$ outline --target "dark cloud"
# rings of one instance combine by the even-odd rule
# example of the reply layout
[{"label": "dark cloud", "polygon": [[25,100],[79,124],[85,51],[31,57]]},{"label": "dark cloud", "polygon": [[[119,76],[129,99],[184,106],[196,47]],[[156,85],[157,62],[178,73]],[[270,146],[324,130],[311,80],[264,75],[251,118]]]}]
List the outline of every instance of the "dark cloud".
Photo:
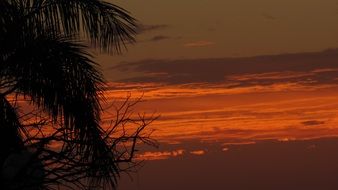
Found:
[{"label": "dark cloud", "polygon": [[261,12],[261,16],[267,20],[274,20],[278,19],[274,16],[268,13],[263,12],[262,14]]},{"label": "dark cloud", "polygon": [[[235,58],[199,59],[163,60],[145,60],[134,62],[121,63],[121,64],[112,68],[113,69],[125,72],[131,71],[144,73],[143,76],[126,79],[125,81],[148,82],[160,82],[178,84],[201,82],[217,83],[218,82],[232,82],[241,85],[263,84],[267,85],[273,83],[286,81],[290,82],[315,83],[336,83],[338,75],[338,49],[332,49],[320,52],[290,54],[272,55],[251,57]],[[153,73],[162,73],[162,75],[153,75]]]},{"label": "dark cloud", "polygon": [[302,124],[306,126],[313,126],[325,124],[325,121],[311,120],[307,121],[305,121],[300,124]]},{"label": "dark cloud", "polygon": [[171,39],[171,37],[170,36],[158,35],[156,36],[155,36],[148,40],[150,42],[156,42],[164,40]]},{"label": "dark cloud", "polygon": [[138,28],[138,32],[137,30],[138,33],[143,33],[155,30],[158,30],[167,28],[170,26],[163,24],[156,24],[152,25],[140,24]]}]

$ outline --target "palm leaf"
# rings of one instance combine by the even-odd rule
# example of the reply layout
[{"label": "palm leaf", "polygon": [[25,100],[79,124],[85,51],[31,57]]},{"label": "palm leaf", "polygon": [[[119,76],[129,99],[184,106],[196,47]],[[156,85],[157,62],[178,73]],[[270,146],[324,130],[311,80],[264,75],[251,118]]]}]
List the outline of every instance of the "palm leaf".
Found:
[{"label": "palm leaf", "polygon": [[101,73],[97,71],[96,65],[90,58],[89,54],[84,51],[85,47],[67,39],[61,37],[55,38],[48,36],[40,36],[28,42],[27,39],[25,45],[17,49],[13,55],[6,60],[5,65],[7,69],[5,74],[17,80],[13,88],[18,92],[31,99],[32,103],[48,112],[54,120],[54,122],[62,122],[63,127],[67,130],[65,139],[72,140],[68,146],[75,147],[76,153],[80,155],[84,162],[93,163],[89,171],[91,176],[96,177],[109,176],[113,175],[114,182],[116,182],[116,175],[118,175],[118,169],[110,149],[103,139],[102,136],[103,131],[100,126],[100,114],[101,108],[99,104],[101,87],[103,84]]},{"label": "palm leaf", "polygon": [[3,163],[4,160],[9,153],[13,151],[18,151],[23,149],[23,144],[21,134],[20,136],[21,123],[20,123],[17,111],[4,96],[0,96],[0,125],[1,131],[0,135],[1,143],[0,142],[1,150],[0,163]]},{"label": "palm leaf", "polygon": [[98,0],[0,0],[1,11],[0,16],[0,75],[1,81],[0,90],[7,89],[5,93],[1,92],[0,107],[2,114],[0,120],[2,127],[6,127],[9,135],[18,146],[22,146],[22,140],[18,131],[21,126],[17,112],[6,99],[5,95],[12,92],[22,94],[35,105],[48,113],[55,123],[61,123],[61,128],[64,128],[65,139],[66,145],[63,150],[74,150],[67,153],[78,155],[83,163],[91,163],[87,174],[94,179],[92,183],[104,180],[114,188],[119,170],[114,153],[102,137],[104,132],[100,126],[100,92],[104,83],[101,75],[91,57],[84,49],[88,48],[73,40],[83,37],[91,42],[94,47],[98,47],[104,52],[121,52],[122,48],[128,43],[134,42],[134,36],[137,22],[123,9],[115,5]]},{"label": "palm leaf", "polygon": [[125,45],[135,41],[134,37],[136,29],[136,21],[128,12],[119,6],[99,0],[27,0],[25,7],[25,17],[27,21],[26,26],[37,34],[47,30],[47,32],[54,31],[58,33],[62,32],[67,35],[76,35],[81,34],[91,42],[94,47],[99,47],[102,51],[109,52],[121,52]]}]

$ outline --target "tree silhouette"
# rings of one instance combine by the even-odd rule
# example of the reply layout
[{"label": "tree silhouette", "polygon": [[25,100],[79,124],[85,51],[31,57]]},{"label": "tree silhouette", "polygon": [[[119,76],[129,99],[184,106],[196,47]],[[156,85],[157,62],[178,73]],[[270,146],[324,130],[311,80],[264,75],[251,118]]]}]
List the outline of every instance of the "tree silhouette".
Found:
[{"label": "tree silhouette", "polygon": [[[101,115],[102,109],[100,102],[105,85],[103,77],[89,53],[86,52],[86,46],[81,44],[81,40],[87,40],[92,46],[105,53],[120,53],[127,44],[133,42],[136,28],[136,21],[123,9],[115,5],[99,0],[0,0],[0,27],[0,126],[1,152],[0,163],[2,167],[1,189],[39,189],[51,188],[56,185],[63,185],[73,189],[88,188],[116,188],[117,179],[121,170],[119,163],[131,163],[137,141],[141,140],[147,143],[152,143],[147,135],[142,135],[142,131],[153,119],[141,115],[134,119],[130,118],[130,109],[134,104],[128,100],[117,109],[114,122],[108,129],[101,128]],[[130,124],[137,126],[132,133],[126,133],[123,127],[122,133],[117,133],[118,127]],[[25,113],[20,110],[20,100],[28,101],[32,108],[29,113]],[[50,148],[51,143],[59,144],[57,148]],[[50,128],[49,133],[45,131],[46,126]]]}]

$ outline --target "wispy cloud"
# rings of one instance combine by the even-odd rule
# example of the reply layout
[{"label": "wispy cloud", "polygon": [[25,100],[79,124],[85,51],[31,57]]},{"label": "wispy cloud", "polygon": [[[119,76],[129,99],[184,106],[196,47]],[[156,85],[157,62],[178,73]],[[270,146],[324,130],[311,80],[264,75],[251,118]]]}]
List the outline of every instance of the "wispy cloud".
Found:
[{"label": "wispy cloud", "polygon": [[139,108],[143,111],[146,110],[154,110],[161,115],[160,119],[156,121],[156,138],[162,141],[164,140],[177,142],[187,139],[218,140],[225,139],[229,140],[284,139],[300,139],[318,137],[329,135],[338,135],[338,120],[336,116],[338,108],[338,85],[325,87],[325,85],[303,86],[300,84],[276,84],[264,86],[258,85],[247,87],[242,87],[230,88],[221,84],[217,85],[211,84],[165,85],[156,83],[143,85],[143,89],[138,89],[131,91],[130,87],[123,87],[119,90],[118,84],[110,84],[115,88],[104,95],[109,100],[119,101],[119,97],[125,98],[127,92],[131,93],[134,97],[142,97],[145,101],[144,105]]},{"label": "wispy cloud", "polygon": [[[198,83],[212,83],[227,82],[236,86],[269,85],[282,82],[299,83],[312,85],[317,84],[337,84],[336,80],[338,75],[338,49],[319,52],[273,55],[259,56],[253,57],[231,58],[203,59],[159,60],[145,60],[134,62],[130,62],[121,64],[112,68],[117,70],[144,73],[144,75],[127,79],[123,82],[155,82],[175,84]],[[152,75],[152,73],[162,73],[162,75]]]},{"label": "wispy cloud", "polygon": [[[338,86],[336,81],[338,74],[338,50],[333,50],[318,52],[237,58],[164,60],[147,60],[119,65],[113,69],[137,72],[143,72],[144,76],[127,80],[141,82],[141,84],[134,84],[130,82],[112,85],[105,97],[109,100],[117,100],[117,97],[125,97],[127,91],[138,97],[142,95],[147,103],[141,110],[152,110],[156,107],[156,112],[161,113],[161,118],[155,123],[158,127],[156,139],[179,142],[188,139],[217,140],[223,139],[253,141],[257,139],[302,139],[338,135],[338,120],[337,116],[338,104]],[[133,86],[141,86],[134,90]],[[169,155],[172,153],[163,153]]]},{"label": "wispy cloud", "polygon": [[201,41],[197,41],[186,43],[182,46],[186,47],[202,47],[214,45],[215,43],[211,41],[205,40],[199,40]]},{"label": "wispy cloud", "polygon": [[137,155],[136,158],[136,159],[141,160],[161,160],[168,159],[172,157],[182,156],[184,154],[185,150],[181,149],[177,150],[169,151],[160,151],[152,152],[148,151]]},{"label": "wispy cloud", "polygon": [[302,124],[306,126],[314,126],[321,125],[325,124],[325,121],[311,120],[307,121],[305,121],[300,124]]},{"label": "wispy cloud", "polygon": [[162,35],[158,35],[156,36],[155,36],[148,40],[150,42],[155,42],[171,39],[171,37],[169,36]]},{"label": "wispy cloud", "polygon": [[249,86],[237,86],[226,84],[219,84],[215,85],[211,84],[195,83],[184,85],[173,85],[157,83],[149,83],[139,84],[137,83],[133,85],[129,83],[110,83],[111,87],[108,87],[106,91],[107,91],[106,98],[110,98],[115,99],[119,97],[123,97],[124,98],[127,93],[125,92],[131,92],[134,96],[139,97],[145,93],[143,98],[148,100],[159,99],[186,98],[199,96],[220,95],[239,95],[257,93],[273,93],[291,91],[295,91],[310,92],[334,88],[338,88],[338,85],[318,85],[312,86],[306,85],[299,83],[289,83],[279,83],[268,85],[261,84],[257,84]]},{"label": "wispy cloud", "polygon": [[143,33],[151,31],[165,29],[169,27],[169,25],[163,24],[140,24],[138,28],[138,32],[137,30],[138,33]]},{"label": "wispy cloud", "polygon": [[276,20],[277,18],[271,14],[264,12],[262,12],[261,15],[264,19],[269,20]]},{"label": "wispy cloud", "polygon": [[207,152],[204,150],[193,150],[195,151],[190,151],[190,154],[201,156],[199,155],[203,155]]}]

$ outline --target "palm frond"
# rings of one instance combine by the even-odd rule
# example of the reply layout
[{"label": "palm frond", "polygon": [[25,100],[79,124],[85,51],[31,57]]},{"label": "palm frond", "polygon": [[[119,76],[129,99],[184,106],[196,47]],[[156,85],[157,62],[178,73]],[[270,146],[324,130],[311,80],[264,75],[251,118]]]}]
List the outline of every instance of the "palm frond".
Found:
[{"label": "palm frond", "polygon": [[97,64],[93,62],[90,55],[85,51],[87,47],[74,40],[84,38],[90,41],[92,45],[106,52],[121,52],[126,44],[134,42],[134,38],[136,27],[136,21],[127,11],[115,5],[99,0],[0,0],[1,11],[0,16],[0,88],[1,92],[0,103],[0,125],[8,130],[8,137],[19,146],[23,146],[19,131],[21,125],[14,107],[4,97],[9,93],[15,92],[23,95],[35,105],[48,113],[55,123],[61,124],[60,128],[65,130],[63,139],[65,144],[63,153],[67,152],[71,158],[81,158],[80,162],[86,163],[89,168],[85,170],[89,178],[93,179],[91,183],[109,184],[114,188],[120,171],[115,153],[103,137],[104,132],[100,125],[100,114],[101,110],[100,101],[102,87],[104,83],[102,75],[97,68]]},{"label": "palm frond", "polygon": [[[111,151],[102,138],[102,130],[100,126],[100,114],[101,108],[99,103],[101,87],[103,83],[101,74],[97,70],[96,65],[90,58],[89,54],[84,51],[85,47],[65,38],[52,38],[48,36],[41,36],[38,39],[34,39],[23,47],[17,49],[15,53],[7,59],[5,64],[7,69],[4,75],[12,77],[16,80],[15,88],[17,92],[31,98],[32,103],[48,112],[53,117],[54,121],[61,122],[67,132],[67,139],[72,139],[73,143],[68,145],[76,148],[76,154],[80,154],[84,161],[92,162],[91,176],[102,176],[98,174],[108,172],[117,174],[118,170],[114,161],[114,155],[109,155]],[[102,168],[103,163],[110,167]]]},{"label": "palm frond", "polygon": [[99,47],[102,51],[109,52],[121,52],[127,43],[132,43],[135,41],[134,37],[137,26],[135,19],[125,10],[122,8],[113,4],[99,0],[27,0],[25,12],[25,17],[28,21],[26,24],[29,29],[33,30],[37,33],[52,29],[52,31],[63,32],[66,36],[82,34],[88,39],[94,47]]},{"label": "palm frond", "polygon": [[0,160],[2,164],[5,158],[4,156],[9,155],[10,152],[15,151],[22,150],[23,148],[23,141],[20,132],[21,125],[17,111],[11,104],[4,96],[0,96],[0,125],[1,131],[0,135],[1,143],[0,143],[2,154],[1,152]]},{"label": "palm frond", "polygon": [[20,13],[20,11],[16,5],[15,2],[5,1],[7,0],[1,0],[0,3],[1,10],[0,17],[0,48],[0,59],[2,60],[6,58],[16,46],[18,38],[15,36],[20,29],[18,30],[17,31],[18,27],[19,18],[23,16]]}]

